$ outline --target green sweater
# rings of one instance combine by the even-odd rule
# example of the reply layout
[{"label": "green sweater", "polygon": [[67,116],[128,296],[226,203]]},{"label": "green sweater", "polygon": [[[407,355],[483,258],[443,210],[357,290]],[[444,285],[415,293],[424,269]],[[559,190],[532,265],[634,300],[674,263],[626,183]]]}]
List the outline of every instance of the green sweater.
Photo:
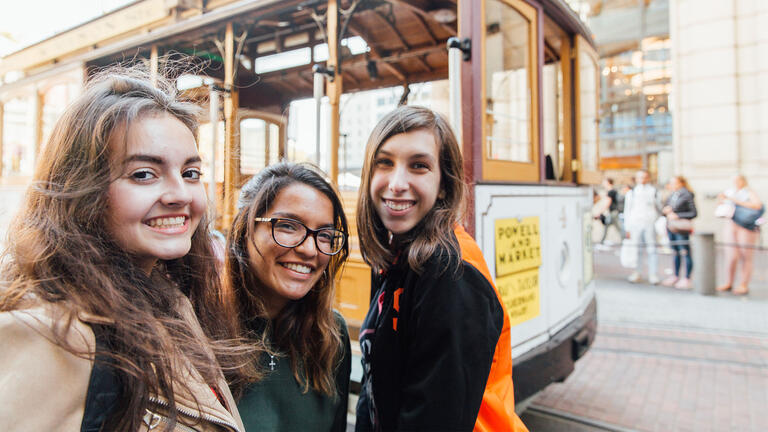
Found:
[{"label": "green sweater", "polygon": [[307,393],[302,393],[302,388],[295,378],[290,366],[290,359],[286,357],[271,357],[265,354],[262,360],[267,369],[267,374],[264,379],[249,386],[237,406],[247,432],[257,432],[261,431],[278,432],[313,431],[345,432],[347,424],[347,408],[351,363],[351,350],[349,337],[345,321],[337,312],[336,317],[340,327],[344,352],[343,359],[336,373],[336,385],[339,397],[334,398],[310,389]]}]

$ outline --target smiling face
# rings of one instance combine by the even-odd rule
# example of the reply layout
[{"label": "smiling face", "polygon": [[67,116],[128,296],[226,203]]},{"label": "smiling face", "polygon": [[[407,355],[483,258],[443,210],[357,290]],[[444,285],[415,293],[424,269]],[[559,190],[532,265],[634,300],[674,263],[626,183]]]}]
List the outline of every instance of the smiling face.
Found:
[{"label": "smiling face", "polygon": [[191,239],[206,209],[206,195],[200,179],[201,163],[193,134],[181,121],[168,114],[143,117],[131,124],[126,133],[126,142],[124,146],[118,140],[124,136],[119,129],[110,140],[112,164],[117,170],[107,192],[107,230],[124,250],[135,257],[137,266],[149,273],[157,260],[168,260],[182,257],[187,254],[191,246]]},{"label": "smiling face", "polygon": [[375,209],[385,228],[395,235],[405,234],[416,226],[434,206],[440,190],[441,176],[439,162],[439,147],[433,132],[423,129],[419,129],[395,135],[386,140],[379,148],[374,158],[370,184],[370,196]]},{"label": "smiling face", "polygon": [[[273,241],[271,222],[258,222],[255,227],[252,242],[248,242],[248,251],[251,267],[264,288],[262,293],[264,302],[270,317],[275,317],[289,301],[302,299],[317,283],[328,265],[331,257],[318,251],[313,237],[309,234],[302,243],[293,248],[284,248]],[[293,219],[301,222],[311,229],[334,228],[334,212],[331,200],[315,188],[302,183],[294,183],[287,186],[280,191],[264,215],[257,217],[272,218],[278,217]]]}]

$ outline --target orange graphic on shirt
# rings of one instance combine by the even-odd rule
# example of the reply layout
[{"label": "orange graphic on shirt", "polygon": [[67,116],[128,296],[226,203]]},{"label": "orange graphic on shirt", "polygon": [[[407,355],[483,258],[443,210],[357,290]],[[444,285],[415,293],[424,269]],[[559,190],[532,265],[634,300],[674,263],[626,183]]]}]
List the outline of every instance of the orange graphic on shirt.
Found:
[{"label": "orange graphic on shirt", "polygon": [[[399,298],[403,291],[403,288],[398,288],[394,293],[394,298],[393,307],[397,313],[398,312],[399,312],[400,307],[399,302]],[[393,316],[393,330],[397,331],[397,318]]]}]

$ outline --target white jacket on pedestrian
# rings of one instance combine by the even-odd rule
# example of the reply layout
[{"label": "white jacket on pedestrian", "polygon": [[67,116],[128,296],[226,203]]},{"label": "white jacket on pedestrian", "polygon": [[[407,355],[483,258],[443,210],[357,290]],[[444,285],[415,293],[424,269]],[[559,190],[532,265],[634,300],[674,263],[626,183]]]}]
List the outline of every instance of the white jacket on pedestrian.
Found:
[{"label": "white jacket on pedestrian", "polygon": [[652,184],[639,184],[628,192],[625,198],[624,217],[626,231],[631,231],[653,225],[659,216],[659,195],[657,190]]}]

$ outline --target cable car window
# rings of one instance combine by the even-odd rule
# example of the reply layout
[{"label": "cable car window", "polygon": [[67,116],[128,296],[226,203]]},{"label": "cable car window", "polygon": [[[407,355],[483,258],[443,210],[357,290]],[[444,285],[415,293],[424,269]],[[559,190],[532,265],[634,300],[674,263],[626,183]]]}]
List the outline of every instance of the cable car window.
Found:
[{"label": "cable car window", "polygon": [[[214,175],[216,183],[222,183],[224,180],[224,152],[225,126],[223,121],[216,122],[216,144],[214,149],[213,138],[213,128],[210,122],[201,123],[198,128],[198,147],[202,163],[205,168],[204,182],[208,182],[212,181]],[[215,172],[211,173],[209,169],[212,157],[215,161]]]},{"label": "cable car window", "polygon": [[579,142],[579,152],[583,171],[596,171],[598,167],[598,103],[596,98],[598,85],[597,78],[597,63],[586,42],[579,38],[578,62],[579,90],[579,111],[580,115]]},{"label": "cable car window", "polygon": [[531,132],[531,86],[529,74],[531,63],[530,42],[531,24],[527,18],[515,9],[500,1],[486,1],[486,36],[485,40],[486,48],[485,64],[486,68],[486,114],[487,118],[486,141],[488,159],[531,163],[533,159]]},{"label": "cable car window", "polygon": [[32,175],[34,167],[34,152],[35,148],[34,141],[34,122],[35,108],[32,94],[22,97],[16,98],[4,103],[3,118],[0,119],[3,123],[3,150],[2,155],[3,173],[10,176],[17,175],[27,176]]},{"label": "cable car window", "polygon": [[279,127],[276,125],[257,118],[245,118],[240,123],[240,173],[246,175],[252,175],[257,173],[270,164],[277,162],[278,158],[278,149]]}]

